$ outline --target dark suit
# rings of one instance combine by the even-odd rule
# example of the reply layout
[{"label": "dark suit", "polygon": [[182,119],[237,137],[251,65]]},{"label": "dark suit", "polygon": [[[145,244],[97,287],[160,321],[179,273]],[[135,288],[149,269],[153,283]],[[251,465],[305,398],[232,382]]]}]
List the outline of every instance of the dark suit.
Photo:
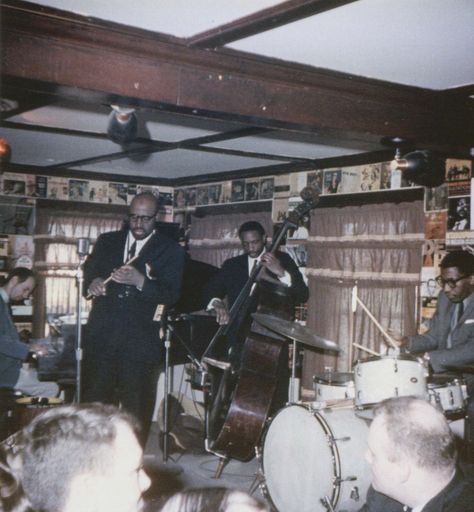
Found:
[{"label": "dark suit", "polygon": [[[447,371],[453,371],[453,367],[474,364],[474,294],[471,294],[469,303],[465,309],[461,318],[451,333],[451,348],[447,348],[447,341],[451,328],[451,318],[456,305],[449,300],[443,290],[438,297],[436,311],[430,322],[429,331],[423,335],[409,337],[408,351],[415,353],[430,352],[430,363],[435,373]],[[469,400],[468,407],[470,456],[474,461],[474,374],[465,373],[463,377],[467,385]]]},{"label": "dark suit", "polygon": [[0,295],[0,387],[13,388],[17,382],[23,361],[26,359],[29,349],[27,345],[21,341],[10,314],[8,306]]},{"label": "dark suit", "polygon": [[[423,507],[422,512],[474,512],[474,483],[470,480],[466,479],[461,471],[457,470],[453,478],[445,488],[435,496]],[[367,503],[361,508],[359,512],[401,512],[407,509],[402,504],[376,491],[370,486],[367,496]]]},{"label": "dark suit", "polygon": [[[247,281],[249,276],[248,261],[248,256],[244,254],[239,256],[226,260],[218,273],[211,280],[204,290],[204,303],[207,305],[211,299],[216,297],[223,298],[227,296],[230,308],[234,302]],[[293,260],[288,254],[282,252],[278,252],[274,254],[279,260],[284,270],[288,271],[291,277],[291,289],[292,299],[295,304],[307,301],[309,294],[308,289],[298,268]],[[271,277],[277,277],[270,272]]]},{"label": "dark suit", "polygon": [[[141,292],[133,286],[119,284],[112,281],[107,284],[106,295],[94,298],[93,306],[84,330],[84,378],[83,401],[120,402],[124,408],[138,417],[144,430],[142,441],[145,442],[152,415],[156,391],[157,370],[161,355],[161,342],[159,338],[159,323],[153,320],[158,304],[172,305],[179,299],[184,261],[184,251],[177,243],[156,232],[143,247],[133,264],[146,278]],[[84,289],[87,290],[91,282],[98,277],[105,279],[117,268],[122,266],[127,230],[104,233],[99,237],[92,253],[87,259],[84,266]]]}]

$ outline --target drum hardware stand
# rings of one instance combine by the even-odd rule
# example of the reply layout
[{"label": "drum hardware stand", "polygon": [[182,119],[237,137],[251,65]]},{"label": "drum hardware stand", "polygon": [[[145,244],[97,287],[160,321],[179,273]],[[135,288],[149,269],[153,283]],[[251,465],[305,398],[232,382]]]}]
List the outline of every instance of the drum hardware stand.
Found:
[{"label": "drum hardware stand", "polygon": [[[171,378],[170,352],[171,350],[171,335],[174,330],[172,325],[167,321],[162,319],[162,329],[164,330],[165,364],[164,389],[163,427],[163,462],[167,464],[169,456],[169,438],[170,434],[169,429],[169,401],[171,386],[170,382]],[[184,342],[178,337],[185,347],[188,352],[188,356],[194,364],[201,365],[197,360]],[[179,472],[182,472],[182,468],[179,468]]]},{"label": "drum hardware stand", "polygon": [[[167,318],[166,307],[160,304],[158,305],[155,313],[154,320],[161,322],[160,337],[164,338],[165,356],[164,394],[163,421],[163,462],[166,464],[169,458],[169,401],[171,386],[171,366],[170,362],[171,342],[171,334],[174,333],[187,351],[187,356],[197,368],[204,373],[203,367],[187,345],[175,331],[172,325],[172,321]],[[176,470],[178,474],[183,471],[182,467],[177,467]]]},{"label": "drum hardware stand", "polygon": [[296,360],[298,347],[297,340],[294,338],[292,339],[293,343],[292,366],[290,382],[289,393],[289,403],[298,403],[300,396],[299,381],[296,377]]},{"label": "drum hardware stand", "polygon": [[216,472],[213,478],[216,479],[220,479],[220,478],[225,467],[231,459],[227,456],[218,456],[219,458],[219,462],[217,467]]},{"label": "drum hardware stand", "polygon": [[82,301],[84,277],[83,266],[89,251],[90,240],[86,238],[79,238],[77,242],[77,253],[79,257],[79,262],[76,275],[77,287],[76,321],[76,348],[75,352],[76,360],[76,390],[75,399],[76,403],[81,403],[81,395],[82,377],[81,379],[83,350],[82,349]]},{"label": "drum hardware stand", "polygon": [[325,497],[321,499],[321,502],[323,505],[328,511],[329,512],[335,512],[335,510],[329,497],[327,496],[323,496]]},{"label": "drum hardware stand", "polygon": [[256,473],[255,478],[250,487],[248,493],[249,495],[253,496],[254,492],[259,488],[263,489],[263,485],[265,481],[265,478],[262,471],[262,450],[259,446],[255,446],[255,454],[258,464],[258,468]]}]

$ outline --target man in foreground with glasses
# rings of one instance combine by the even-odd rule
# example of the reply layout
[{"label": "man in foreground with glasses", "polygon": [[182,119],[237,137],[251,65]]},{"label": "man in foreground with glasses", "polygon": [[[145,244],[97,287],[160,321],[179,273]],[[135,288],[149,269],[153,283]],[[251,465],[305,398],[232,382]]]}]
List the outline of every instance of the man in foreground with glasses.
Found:
[{"label": "man in foreground with glasses", "polygon": [[[448,253],[440,264],[440,276],[435,280],[442,289],[438,297],[436,311],[430,322],[429,330],[424,335],[405,336],[392,332],[394,338],[411,353],[422,354],[435,373],[448,372],[458,372],[462,373],[467,386],[469,397],[467,439],[470,460],[474,462],[474,255],[466,251],[457,250]],[[473,368],[467,368],[470,372],[466,372],[466,365]]]},{"label": "man in foreground with glasses", "polygon": [[136,416],[141,423],[141,444],[145,446],[151,421],[155,399],[159,364],[161,356],[160,323],[154,320],[158,305],[173,305],[178,299],[180,294],[184,261],[184,251],[178,243],[155,231],[156,216],[158,209],[157,198],[151,193],[137,194],[131,203],[128,218],[128,224],[123,230],[101,234],[84,266],[84,288],[88,297],[93,297],[93,304],[84,333],[84,356],[83,401],[121,404],[124,409]]}]

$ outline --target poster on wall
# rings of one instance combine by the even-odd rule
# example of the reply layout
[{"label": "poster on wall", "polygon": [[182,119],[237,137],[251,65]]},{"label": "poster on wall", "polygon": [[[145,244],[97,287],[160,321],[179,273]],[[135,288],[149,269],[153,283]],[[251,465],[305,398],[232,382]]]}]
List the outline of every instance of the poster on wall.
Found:
[{"label": "poster on wall", "polygon": [[360,188],[360,181],[361,177],[360,170],[357,166],[352,168],[346,168],[342,169],[342,175],[340,189],[340,193],[352,193],[359,192]]},{"label": "poster on wall", "polygon": [[381,171],[380,164],[368,164],[370,165],[361,166],[360,190],[363,192],[375,191],[380,190],[381,178]]},{"label": "poster on wall", "polygon": [[471,207],[471,199],[468,195],[463,197],[459,197],[449,198],[448,205],[448,230],[453,231],[467,231],[470,229]]},{"label": "poster on wall", "polygon": [[2,179],[3,194],[9,195],[26,196],[26,175],[22,174],[12,173],[4,173]]},{"label": "poster on wall", "polygon": [[34,213],[33,200],[24,198],[15,198],[7,196],[2,196],[0,199],[0,234],[5,234],[32,235],[34,227]]},{"label": "poster on wall", "polygon": [[334,194],[340,192],[340,187],[342,174],[342,170],[338,169],[339,170],[328,170],[324,171],[324,193],[329,194]]},{"label": "poster on wall", "polygon": [[259,180],[253,179],[251,180],[246,180],[245,183],[245,201],[253,201],[258,200],[260,196],[259,185]]},{"label": "poster on wall", "polygon": [[290,173],[290,195],[295,196],[299,195],[302,189],[306,186],[307,182],[307,173],[305,172]]},{"label": "poster on wall", "polygon": [[273,223],[279,223],[285,220],[288,209],[289,201],[289,197],[283,198],[277,198],[273,200],[272,205],[272,219]]},{"label": "poster on wall", "polygon": [[126,205],[128,200],[128,186],[124,183],[108,183],[108,204],[119,204]]},{"label": "poster on wall", "polygon": [[45,176],[36,176],[35,179],[35,195],[36,197],[45,198],[47,197],[47,192],[48,178]]},{"label": "poster on wall", "polygon": [[214,185],[209,185],[208,190],[208,198],[209,204],[219,204],[223,203],[222,186],[222,184],[212,184]]},{"label": "poster on wall", "polygon": [[391,167],[391,162],[382,162],[380,165],[380,189],[382,190],[386,190],[391,188],[391,178],[392,174]]},{"label": "poster on wall", "polygon": [[237,202],[244,201],[245,193],[245,181],[243,180],[234,180],[233,182],[232,180],[231,191],[231,201],[233,202]]},{"label": "poster on wall", "polygon": [[429,212],[425,214],[425,239],[430,240],[442,240],[446,238],[447,226],[447,211],[437,211],[435,212]]},{"label": "poster on wall", "polygon": [[69,186],[67,178],[55,177],[49,177],[47,184],[47,198],[52,199],[67,200],[69,197]]},{"label": "poster on wall", "polygon": [[452,159],[446,159],[446,179],[448,182],[461,181],[469,181],[471,178],[472,167],[472,163],[470,160]]},{"label": "poster on wall", "polygon": [[446,210],[448,207],[448,186],[445,184],[439,185],[441,186],[431,188],[429,187],[425,187],[424,194],[425,201],[424,203],[425,211],[433,211]]},{"label": "poster on wall", "polygon": [[196,204],[199,206],[207,205],[209,203],[208,188],[207,186],[204,186],[200,187],[196,187]]},{"label": "poster on wall", "polygon": [[89,182],[86,180],[69,179],[69,199],[73,201],[89,201]]},{"label": "poster on wall", "polygon": [[99,181],[89,181],[89,201],[97,203],[108,203],[108,190],[107,183]]},{"label": "poster on wall", "polygon": [[264,178],[260,180],[259,191],[260,199],[272,199],[274,195],[274,178]]}]

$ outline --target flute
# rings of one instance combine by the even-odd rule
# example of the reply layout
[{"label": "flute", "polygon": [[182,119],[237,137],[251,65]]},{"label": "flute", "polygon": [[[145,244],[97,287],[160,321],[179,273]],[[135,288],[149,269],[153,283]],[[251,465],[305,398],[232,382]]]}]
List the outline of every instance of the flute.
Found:
[{"label": "flute", "polygon": [[[138,258],[139,255],[137,254],[124,263],[123,266],[129,265]],[[104,280],[103,284],[104,286],[109,282],[112,280],[112,273],[109,277]],[[86,300],[88,300],[95,296],[89,293],[86,297]]]}]

